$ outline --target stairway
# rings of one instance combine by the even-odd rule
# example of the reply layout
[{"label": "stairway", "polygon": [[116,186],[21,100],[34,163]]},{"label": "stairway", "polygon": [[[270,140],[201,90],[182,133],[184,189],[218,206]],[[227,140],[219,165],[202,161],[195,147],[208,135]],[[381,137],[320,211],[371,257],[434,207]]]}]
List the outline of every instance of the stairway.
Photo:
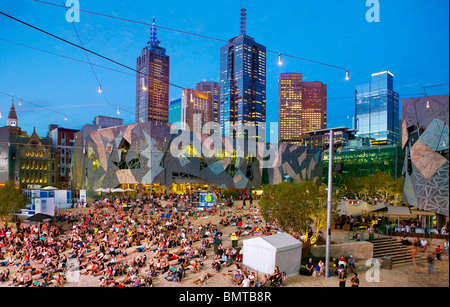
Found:
[{"label": "stairway", "polygon": [[368,241],[373,244],[373,258],[381,258],[387,256],[392,257],[392,265],[399,264],[408,263],[412,263],[413,261],[410,249],[409,247],[401,244],[397,239],[390,237],[383,237]]}]

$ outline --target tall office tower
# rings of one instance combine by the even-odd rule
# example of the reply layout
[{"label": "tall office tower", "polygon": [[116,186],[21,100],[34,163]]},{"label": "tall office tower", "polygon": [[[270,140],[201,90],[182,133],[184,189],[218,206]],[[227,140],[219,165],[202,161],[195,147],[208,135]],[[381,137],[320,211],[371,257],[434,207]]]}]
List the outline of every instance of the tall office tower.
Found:
[{"label": "tall office tower", "polygon": [[298,73],[285,73],[280,75],[279,80],[279,142],[298,145],[302,145],[302,134],[305,132],[323,129],[326,129],[327,99],[327,85],[320,82],[302,82],[302,74]]},{"label": "tall office tower", "polygon": [[256,43],[254,39],[246,35],[246,9],[241,9],[241,34],[229,41],[229,43],[222,47],[220,51],[220,91],[219,122],[224,136],[229,137],[244,137],[247,135],[242,126],[247,125],[255,129],[255,135],[250,136],[257,140],[265,140],[266,104],[266,48],[260,44]]},{"label": "tall office tower", "polygon": [[317,81],[315,82],[303,82],[302,96],[302,132],[312,131],[317,130],[325,129],[327,126],[327,85]]},{"label": "tall office tower", "polygon": [[302,120],[302,74],[298,73],[285,73],[280,75],[278,89],[279,111],[279,134],[278,141],[280,142],[299,145],[301,144]]},{"label": "tall office tower", "polygon": [[215,82],[210,82],[204,81],[196,84],[196,91],[200,91],[211,94],[213,105],[211,120],[215,122],[219,122],[219,104],[220,96],[219,83]]},{"label": "tall office tower", "polygon": [[372,145],[396,145],[399,140],[399,95],[393,89],[393,83],[394,75],[387,71],[372,74],[372,79],[370,83],[363,84],[356,87],[355,96],[355,115],[357,134],[358,137],[372,139]]},{"label": "tall office tower", "polygon": [[202,132],[203,127],[205,123],[211,122],[212,108],[212,99],[211,94],[191,89],[183,89],[183,96],[181,100],[181,116],[182,130],[188,130],[195,132]]},{"label": "tall office tower", "polygon": [[137,59],[137,72],[136,83],[136,122],[140,122],[155,121],[167,123],[168,121],[169,93],[169,75],[170,57],[166,55],[166,49],[159,46],[160,42],[157,37],[157,30],[153,21],[152,30],[152,34],[150,40],[145,48],[141,51],[141,55]]}]

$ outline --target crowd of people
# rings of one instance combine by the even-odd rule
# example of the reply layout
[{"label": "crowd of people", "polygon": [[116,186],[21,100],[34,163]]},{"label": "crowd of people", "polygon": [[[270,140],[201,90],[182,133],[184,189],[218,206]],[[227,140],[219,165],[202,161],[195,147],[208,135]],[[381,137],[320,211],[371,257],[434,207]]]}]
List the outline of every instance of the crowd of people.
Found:
[{"label": "crowd of people", "polygon": [[[242,261],[242,250],[220,244],[216,251],[212,251],[216,240],[225,240],[219,228],[228,227],[236,237],[252,234],[256,232],[266,234],[273,230],[271,225],[263,226],[257,210],[251,204],[247,211],[255,214],[245,213],[243,208],[234,208],[234,204],[198,210],[185,198],[170,198],[163,201],[159,199],[151,199],[136,203],[104,200],[94,202],[91,207],[81,210],[68,210],[56,213],[54,222],[43,222],[36,224],[16,223],[16,229],[10,227],[0,231],[0,268],[5,267],[0,273],[0,282],[12,286],[36,287],[61,286],[70,282],[78,282],[83,275],[98,279],[98,286],[134,287],[153,286],[156,282],[183,282],[187,274],[200,275],[201,284],[216,274]],[[203,216],[220,215],[221,222],[218,226],[209,221],[201,224]],[[243,269],[242,274],[252,275]]]},{"label": "crowd of people", "polygon": [[[279,230],[276,225],[262,220],[260,210],[250,202],[239,208],[229,201],[225,205],[199,210],[186,199],[169,197],[168,199],[149,199],[140,202],[103,200],[94,202],[90,207],[77,210],[64,210],[56,214],[53,222],[45,221],[35,224],[17,221],[15,226],[0,229],[0,283],[7,286],[36,287],[60,287],[77,283],[85,277],[96,281],[96,286],[105,287],[146,287],[188,282],[197,285],[202,285],[219,275],[227,277],[229,285],[244,287],[266,287],[280,281],[281,273],[276,269],[273,274],[260,276],[242,265],[243,250],[232,244],[232,237],[239,238],[247,236],[275,234]],[[339,280],[341,285],[345,285],[348,274],[352,273],[351,286],[359,285],[354,257],[332,259],[330,269]],[[325,263],[321,260],[314,264],[311,259],[306,265],[306,275],[317,277],[326,276]],[[442,250],[437,246],[435,253],[436,259],[440,260]],[[216,215],[217,224],[202,218]],[[448,255],[448,239],[444,248]],[[229,238],[224,235],[225,231],[233,235]]]}]

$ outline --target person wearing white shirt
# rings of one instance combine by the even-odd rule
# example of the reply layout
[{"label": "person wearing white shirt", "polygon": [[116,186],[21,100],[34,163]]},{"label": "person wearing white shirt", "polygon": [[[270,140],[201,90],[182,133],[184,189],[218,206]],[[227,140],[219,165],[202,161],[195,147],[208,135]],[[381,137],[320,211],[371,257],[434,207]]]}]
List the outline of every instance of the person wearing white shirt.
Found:
[{"label": "person wearing white shirt", "polygon": [[242,282],[242,287],[250,287],[250,283],[251,281],[249,277],[248,278],[247,274],[244,273],[244,278]]}]

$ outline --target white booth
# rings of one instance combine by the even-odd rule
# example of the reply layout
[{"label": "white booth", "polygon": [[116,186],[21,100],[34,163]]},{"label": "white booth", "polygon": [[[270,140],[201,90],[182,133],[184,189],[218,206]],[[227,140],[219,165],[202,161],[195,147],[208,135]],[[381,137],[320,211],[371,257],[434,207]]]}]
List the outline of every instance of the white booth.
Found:
[{"label": "white booth", "polygon": [[257,237],[243,241],[243,265],[248,268],[257,272],[269,275],[273,273],[275,266],[279,267],[280,272],[286,272],[287,277],[298,275],[300,270],[303,243],[286,233],[279,233],[272,236],[263,236]]}]

